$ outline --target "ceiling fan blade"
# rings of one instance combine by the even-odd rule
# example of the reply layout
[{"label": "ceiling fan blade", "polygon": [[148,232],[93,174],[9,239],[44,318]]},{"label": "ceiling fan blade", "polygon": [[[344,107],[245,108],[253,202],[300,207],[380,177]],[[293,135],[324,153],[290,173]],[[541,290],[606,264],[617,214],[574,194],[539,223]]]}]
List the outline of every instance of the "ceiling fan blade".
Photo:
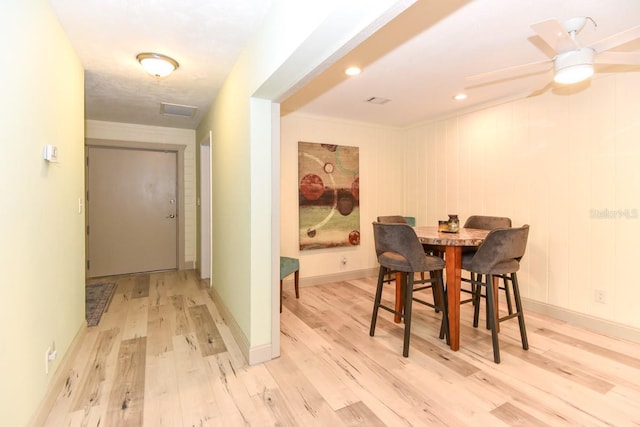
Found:
[{"label": "ceiling fan blade", "polygon": [[553,63],[553,59],[546,59],[540,61],[529,63],[489,72],[466,77],[466,80],[470,82],[477,82],[493,80],[501,80],[526,76],[532,74],[540,73],[549,69],[548,65]]},{"label": "ceiling fan blade", "polygon": [[571,50],[578,49],[579,47],[576,41],[571,38],[563,25],[558,21],[554,19],[544,21],[531,25],[531,27],[547,44],[553,48],[555,52],[560,53]]},{"label": "ceiling fan blade", "polygon": [[625,52],[607,51],[596,54],[594,61],[595,63],[610,64],[636,65],[640,66],[640,51],[632,52]]},{"label": "ceiling fan blade", "polygon": [[605,51],[616,47],[637,39],[640,38],[640,25],[618,33],[594,43],[589,46],[596,52],[600,53]]}]

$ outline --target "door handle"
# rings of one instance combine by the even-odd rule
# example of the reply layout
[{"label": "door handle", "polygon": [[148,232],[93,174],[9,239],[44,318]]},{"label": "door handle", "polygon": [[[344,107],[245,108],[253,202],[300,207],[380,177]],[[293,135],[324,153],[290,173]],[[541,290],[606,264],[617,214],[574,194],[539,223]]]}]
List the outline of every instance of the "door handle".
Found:
[{"label": "door handle", "polygon": [[176,217],[176,216],[175,214],[171,214],[169,215],[165,218],[170,218],[172,219]]}]

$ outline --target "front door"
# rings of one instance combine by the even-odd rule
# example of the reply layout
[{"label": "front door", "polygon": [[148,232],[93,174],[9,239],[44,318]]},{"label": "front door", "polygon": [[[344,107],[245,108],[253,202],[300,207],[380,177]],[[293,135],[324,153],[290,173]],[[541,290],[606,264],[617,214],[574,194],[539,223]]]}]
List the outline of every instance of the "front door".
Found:
[{"label": "front door", "polygon": [[176,152],[92,146],[88,148],[87,171],[88,183],[87,206],[88,218],[87,237],[88,241],[87,276],[92,277],[173,269],[177,268],[177,158]]}]

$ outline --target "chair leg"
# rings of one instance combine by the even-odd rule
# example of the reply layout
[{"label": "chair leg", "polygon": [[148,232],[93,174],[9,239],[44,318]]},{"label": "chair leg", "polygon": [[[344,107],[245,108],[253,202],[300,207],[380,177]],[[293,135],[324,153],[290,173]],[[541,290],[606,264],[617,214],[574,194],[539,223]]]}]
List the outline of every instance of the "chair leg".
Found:
[{"label": "chair leg", "polygon": [[527,337],[523,311],[517,279],[516,273],[512,273],[511,277],[511,281],[513,288],[516,307],[517,311],[522,344],[523,350],[529,350],[528,341]]},{"label": "chair leg", "polygon": [[[437,286],[436,282],[432,281],[431,283],[432,287],[433,299],[433,303],[435,307],[435,312],[438,313],[441,311],[441,301],[443,301],[443,297],[444,293],[441,291],[439,286]],[[431,280],[435,279],[439,276],[437,271],[430,271],[429,274]],[[424,272],[422,278],[424,281]]]},{"label": "chair leg", "polygon": [[449,322],[448,317],[448,313],[446,291],[444,287],[443,273],[440,269],[440,271],[435,272],[437,278],[437,282],[434,286],[434,290],[437,287],[440,297],[438,302],[439,306],[439,311],[442,311],[443,315],[441,325],[439,339],[446,338],[447,345],[450,345]]},{"label": "chair leg", "polygon": [[488,314],[488,321],[490,326],[492,337],[493,346],[494,362],[496,363],[500,363],[500,356],[498,336],[497,325],[495,314],[494,296],[493,279],[493,275],[489,274],[485,275],[486,281],[486,302]]},{"label": "chair leg", "polygon": [[280,312],[282,312],[282,299],[283,285],[283,281],[284,280],[280,279]]},{"label": "chair leg", "polygon": [[[404,313],[404,301],[406,297],[404,293],[407,285],[407,280],[409,280],[409,275],[414,273],[403,273],[396,270],[396,282],[400,279],[400,294],[396,292],[396,298],[400,295],[400,300],[401,303],[399,309],[399,313],[395,315],[404,323],[406,319],[403,317]],[[396,286],[396,291],[398,288]]]},{"label": "chair leg", "polygon": [[[494,312],[497,320],[498,319],[499,311],[498,297],[499,295],[499,276],[493,276],[492,288],[494,291],[493,295],[494,301]],[[486,308],[486,329],[489,330],[490,326],[488,320],[489,319],[488,312],[488,305]],[[498,321],[496,324],[497,331],[500,332],[500,325]]]},{"label": "chair leg", "polygon": [[382,290],[384,282],[385,274],[385,268],[381,266],[379,272],[378,280],[377,284],[375,300],[374,301],[374,305],[372,317],[370,328],[370,336],[374,336],[379,307],[380,305]]},{"label": "chair leg", "polygon": [[414,273],[408,273],[403,281],[404,289],[404,322],[405,326],[404,332],[403,355],[404,357],[408,357],[409,351],[410,333],[411,325],[412,303],[413,298],[412,298],[414,278]]},{"label": "chair leg", "polygon": [[294,273],[294,283],[296,299],[299,299],[299,270],[296,270]]},{"label": "chair leg", "polygon": [[[471,294],[474,295],[475,295],[475,293],[477,286],[475,283],[476,279],[476,274],[472,272],[470,272],[471,286]],[[472,299],[472,303],[475,307],[476,304],[477,306],[476,301],[473,297]]]},{"label": "chair leg", "polygon": [[508,312],[509,315],[513,314],[513,308],[512,304],[511,293],[508,284],[509,280],[513,280],[504,275],[503,278],[505,294],[507,304]]},{"label": "chair leg", "polygon": [[479,319],[480,302],[481,298],[482,287],[478,284],[482,279],[482,275],[478,274],[472,273],[472,277],[474,281],[472,284],[473,293],[472,296],[473,300],[474,312],[473,324],[474,328],[477,328]]}]

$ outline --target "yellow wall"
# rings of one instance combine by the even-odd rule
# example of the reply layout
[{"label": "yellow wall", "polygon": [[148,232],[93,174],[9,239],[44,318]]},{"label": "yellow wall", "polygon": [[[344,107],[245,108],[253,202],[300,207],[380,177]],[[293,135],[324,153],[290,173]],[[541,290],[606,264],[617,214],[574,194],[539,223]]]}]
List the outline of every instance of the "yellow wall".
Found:
[{"label": "yellow wall", "polygon": [[[0,335],[2,343],[0,354],[0,418],[2,425],[15,426],[26,425],[38,406],[61,358],[84,323],[84,212],[78,213],[78,199],[83,199],[84,187],[83,169],[84,113],[83,69],[47,2],[43,0],[4,1],[0,15],[0,42],[3,48],[2,71],[0,85],[3,101],[0,105],[0,144],[2,148],[0,159],[0,268],[2,272],[0,308]],[[45,143],[58,146],[60,163],[49,164],[43,160],[42,152]],[[54,339],[59,357],[52,365],[49,374],[45,375],[45,351]]]},{"label": "yellow wall", "polygon": [[[521,283],[524,297],[540,303],[638,328],[640,324],[637,307],[640,289],[632,273],[637,253],[637,238],[640,234],[640,115],[640,73],[630,72],[592,79],[589,87],[570,96],[561,96],[550,93],[415,127],[406,133],[408,154],[406,164],[408,188],[407,199],[421,222],[433,224],[448,213],[458,213],[462,219],[472,214],[499,214],[511,217],[515,225],[531,224],[527,253],[524,259]],[[594,302],[595,289],[605,291],[606,304]]]}]

